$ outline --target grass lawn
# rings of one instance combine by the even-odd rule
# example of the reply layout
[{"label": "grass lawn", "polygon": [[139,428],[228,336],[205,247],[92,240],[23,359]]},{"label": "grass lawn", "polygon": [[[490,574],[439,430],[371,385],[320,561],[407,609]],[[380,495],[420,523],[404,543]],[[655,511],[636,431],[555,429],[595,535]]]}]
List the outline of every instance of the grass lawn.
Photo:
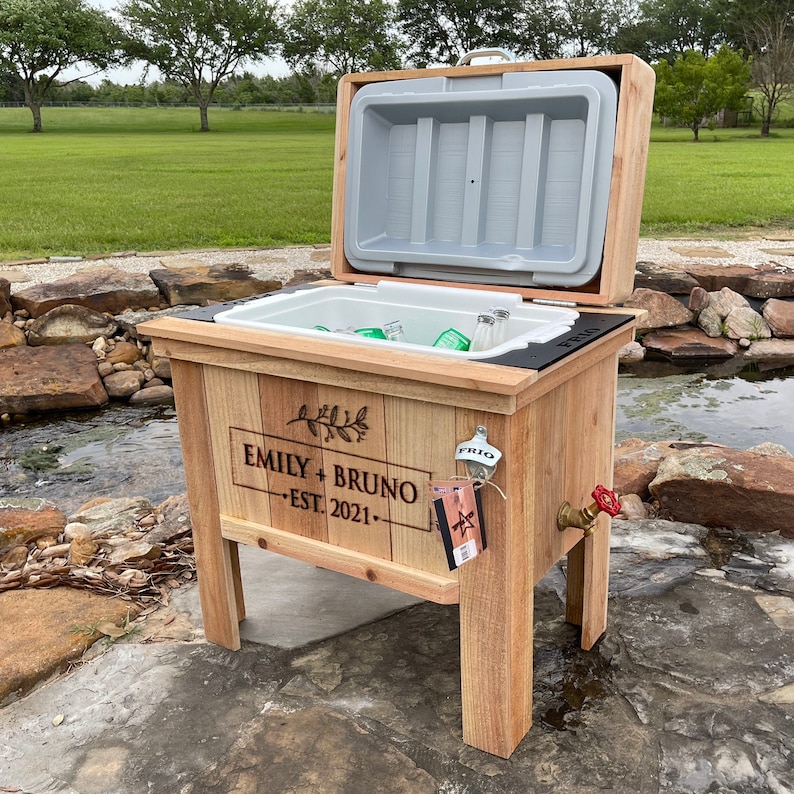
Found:
[{"label": "grass lawn", "polygon": [[28,109],[0,109],[0,258],[9,259],[26,255],[79,254],[110,251],[280,245],[323,242],[329,239],[335,117],[331,114],[283,112],[209,110],[211,133],[198,133],[199,115],[195,108],[44,108],[43,113],[44,134],[30,135],[31,117]]},{"label": "grass lawn", "polygon": [[[44,134],[30,135],[31,115],[27,109],[0,109],[0,261],[31,256],[102,253],[111,251],[256,246],[316,243],[329,241],[335,116],[329,114],[250,110],[210,109],[211,133],[198,133],[199,116],[196,108],[44,108]],[[761,141],[756,127],[701,132],[701,143],[692,143],[691,131],[653,127],[641,232],[646,236],[704,235],[729,237],[751,228],[794,227],[794,128],[774,130],[771,138]]]},{"label": "grass lawn", "polygon": [[794,128],[774,128],[769,138],[760,139],[758,127],[708,130],[700,130],[700,142],[694,142],[691,131],[664,128],[655,124],[652,130],[642,220],[642,235],[647,236],[706,235],[729,237],[743,230],[794,227]]}]

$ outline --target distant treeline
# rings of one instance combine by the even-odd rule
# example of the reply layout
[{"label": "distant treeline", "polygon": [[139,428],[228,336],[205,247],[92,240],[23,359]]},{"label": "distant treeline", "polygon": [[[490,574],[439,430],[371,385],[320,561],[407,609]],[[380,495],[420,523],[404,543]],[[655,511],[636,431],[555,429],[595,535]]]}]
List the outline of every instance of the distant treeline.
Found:
[{"label": "distant treeline", "polygon": [[[257,76],[245,71],[241,76],[234,75],[220,83],[213,96],[212,104],[236,106],[253,105],[289,105],[334,104],[336,100],[336,79],[329,75],[295,73],[285,77]],[[82,80],[54,86],[48,94],[47,104],[59,105],[64,103],[97,104],[195,105],[196,101],[190,90],[177,82],[165,80],[143,84],[121,85],[105,79],[96,87]],[[25,99],[21,80],[12,72],[0,71],[0,104],[24,104]]]}]

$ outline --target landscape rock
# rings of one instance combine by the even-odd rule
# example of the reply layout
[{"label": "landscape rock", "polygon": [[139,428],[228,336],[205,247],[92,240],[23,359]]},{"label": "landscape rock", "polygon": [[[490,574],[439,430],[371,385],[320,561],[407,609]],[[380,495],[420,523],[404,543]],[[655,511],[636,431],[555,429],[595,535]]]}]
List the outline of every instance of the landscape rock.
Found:
[{"label": "landscape rock", "polygon": [[701,311],[707,307],[710,299],[709,292],[700,286],[696,286],[691,290],[690,294],[688,307],[696,319]]},{"label": "landscape rock", "polygon": [[329,270],[296,270],[291,278],[285,283],[284,287],[292,287],[310,283],[325,279],[332,279],[334,274]]},{"label": "landscape rock", "polygon": [[172,387],[164,385],[162,386],[154,386],[142,389],[130,396],[129,403],[132,405],[166,405],[174,403],[174,392]]},{"label": "landscape rock", "polygon": [[0,319],[8,312],[12,311],[10,296],[10,281],[6,278],[0,277]]},{"label": "landscape rock", "polygon": [[750,361],[758,361],[777,364],[779,367],[790,363],[794,363],[794,339],[769,339],[767,340],[753,341],[749,348],[745,351],[744,356],[745,360]]},{"label": "landscape rock", "polygon": [[672,296],[658,291],[641,288],[635,289],[624,305],[631,308],[638,308],[646,310],[647,314],[638,320],[637,330],[645,330],[663,328],[687,324],[693,320],[692,312]]},{"label": "landscape rock", "polygon": [[[138,609],[128,602],[68,587],[57,587],[52,589],[22,589],[3,593],[0,599],[0,626],[24,626],[24,630],[3,632],[4,657],[0,661],[0,704],[25,694],[36,684],[58,671],[66,670],[69,662],[80,658],[84,653],[102,635],[73,631],[75,625],[88,626],[103,620],[120,621]],[[31,677],[30,669],[36,670],[36,676]]]},{"label": "landscape rock", "polygon": [[776,338],[794,338],[794,302],[772,298],[766,301],[762,307],[762,314]]},{"label": "landscape rock", "polygon": [[743,294],[751,297],[763,299],[793,297],[794,293],[794,272],[790,271],[773,272],[760,269],[758,273],[748,279],[743,288]]},{"label": "landscape rock", "polygon": [[647,507],[638,494],[631,493],[626,494],[619,494],[619,500],[622,508],[616,518],[623,520],[640,520],[648,518],[648,512]]},{"label": "landscape rock", "polygon": [[191,529],[189,506],[186,494],[179,494],[168,498],[155,509],[159,521],[154,528],[149,531],[145,538],[148,542],[156,544],[166,544]]},{"label": "landscape rock", "polygon": [[635,438],[630,438],[615,447],[613,485],[615,491],[619,494],[636,494],[640,499],[650,499],[649,485],[655,477],[660,464],[668,456],[680,451],[703,446],[712,447],[717,445],[707,444],[703,445],[696,442],[673,441],[648,442]]},{"label": "landscape rock", "polygon": [[771,338],[771,330],[761,314],[749,307],[740,307],[731,310],[725,319],[725,332],[729,339],[748,339],[752,340],[767,339]]},{"label": "landscape rock", "polygon": [[56,307],[65,304],[75,304],[116,315],[130,308],[146,307],[159,302],[159,293],[157,288],[148,276],[124,271],[110,267],[83,269],[66,278],[46,284],[35,285],[15,293],[10,300],[14,309],[26,309],[32,318],[36,318]]},{"label": "landscape rock", "polygon": [[783,537],[794,538],[794,523],[790,520],[794,506],[794,458],[773,457],[734,449],[701,447],[679,451],[664,458],[659,465],[656,476],[649,485],[650,492],[675,520],[694,523],[709,527],[722,527],[753,532],[779,532]]},{"label": "landscape rock", "polygon": [[136,345],[129,342],[120,341],[116,343],[115,347],[107,352],[105,360],[113,365],[121,363],[132,364],[142,358],[141,352]]},{"label": "landscape rock", "polygon": [[95,354],[85,345],[75,344],[55,347],[17,347],[0,351],[0,413],[22,414],[79,408],[99,407],[109,400],[98,372]]},{"label": "landscape rock", "polygon": [[54,506],[41,499],[17,499],[1,498],[0,503],[0,554],[16,544],[26,544],[38,538],[57,536],[66,525],[66,516]]},{"label": "landscape rock", "polygon": [[133,311],[129,311],[115,317],[120,329],[124,332],[129,333],[132,338],[139,338],[143,341],[149,341],[149,338],[144,335],[139,335],[137,331],[138,324],[152,320],[177,315],[196,308],[195,306],[181,305],[177,305],[154,311],[143,310]]},{"label": "landscape rock", "polygon": [[750,297],[759,298],[781,298],[794,296],[794,271],[780,267],[776,268],[770,265],[763,265],[756,267],[737,265],[719,266],[699,265],[686,267],[686,272],[695,278],[700,285],[710,291],[717,291],[726,288]]},{"label": "landscape rock", "polygon": [[646,335],[643,340],[644,346],[649,350],[655,351],[672,359],[703,359],[707,360],[728,359],[736,355],[738,351],[737,345],[727,339],[719,338],[711,338],[700,329],[690,328],[684,329],[657,330]]},{"label": "landscape rock", "polygon": [[252,276],[250,269],[246,265],[232,264],[223,264],[211,266],[192,267],[175,270],[171,269],[153,270],[149,274],[168,303],[173,306],[179,304],[206,305],[211,302],[224,302],[281,289],[281,282],[273,280],[264,281]]},{"label": "landscape rock", "polygon": [[719,291],[725,287],[737,292],[742,292],[747,279],[757,274],[756,268],[744,265],[716,265],[698,264],[686,266],[686,272],[695,279],[700,286],[710,292]]},{"label": "landscape rock", "polygon": [[73,539],[69,546],[68,559],[70,564],[76,566],[83,566],[87,565],[92,561],[99,550],[99,545],[89,537],[78,536]]},{"label": "landscape rock", "polygon": [[781,457],[794,457],[788,449],[782,445],[767,441],[749,448],[747,451],[759,454]]},{"label": "landscape rock", "polygon": [[733,256],[730,252],[723,248],[718,246],[691,245],[689,246],[670,246],[670,250],[683,256],[693,258],[730,258]]},{"label": "landscape rock", "polygon": [[725,320],[731,311],[735,308],[746,308],[751,306],[744,296],[726,286],[717,291],[713,291],[709,293],[709,300],[708,307],[716,312],[721,320]]},{"label": "landscape rock", "polygon": [[158,378],[170,380],[172,377],[170,359],[163,357],[154,357],[151,361],[151,368],[156,378]]},{"label": "landscape rock", "polygon": [[635,363],[644,360],[646,352],[642,344],[636,341],[631,341],[622,347],[618,352],[618,359],[620,363]]},{"label": "landscape rock", "polygon": [[681,269],[672,266],[643,261],[637,261],[634,282],[634,288],[644,288],[671,294],[688,294],[697,284],[696,279]]},{"label": "landscape rock", "polygon": [[93,342],[99,337],[112,336],[117,330],[116,322],[99,312],[81,305],[65,304],[51,309],[33,321],[28,330],[28,343],[34,346]]},{"label": "landscape rock", "polygon": [[27,345],[27,339],[25,334],[22,330],[11,323],[0,321],[0,350],[15,347]]},{"label": "landscape rock", "polygon": [[150,560],[156,559],[161,555],[161,550],[159,546],[143,540],[136,540],[116,547],[109,553],[108,559],[111,564],[115,564],[134,563],[145,559]]},{"label": "landscape rock", "polygon": [[113,372],[105,377],[103,381],[106,390],[110,398],[124,399],[130,396],[139,390],[142,386],[144,381],[144,377],[142,373],[136,370],[128,370],[130,371]]},{"label": "landscape rock", "polygon": [[698,313],[697,320],[697,324],[709,338],[718,338],[722,336],[723,332],[723,321],[716,309],[711,306],[707,305]]},{"label": "landscape rock", "polygon": [[98,503],[88,503],[80,508],[69,517],[69,523],[77,522],[87,525],[90,530],[92,538],[97,539],[125,533],[134,526],[135,518],[139,513],[152,510],[151,502],[147,499],[142,497],[125,497],[105,500]]}]

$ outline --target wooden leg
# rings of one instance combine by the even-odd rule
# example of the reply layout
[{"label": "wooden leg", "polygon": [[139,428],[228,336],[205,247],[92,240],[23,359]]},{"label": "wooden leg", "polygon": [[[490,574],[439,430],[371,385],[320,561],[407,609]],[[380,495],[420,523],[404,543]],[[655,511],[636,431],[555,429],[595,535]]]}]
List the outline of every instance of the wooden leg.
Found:
[{"label": "wooden leg", "polygon": [[230,545],[233,584],[235,591],[235,598],[238,622],[242,622],[246,616],[246,612],[239,556],[239,544],[235,542]]},{"label": "wooden leg", "polygon": [[489,571],[485,555],[475,563],[461,567],[460,585],[461,675],[463,713],[463,739],[467,744],[503,758],[508,758],[530,728],[532,721],[532,635],[533,603],[532,588],[517,587],[513,590],[503,572]]},{"label": "wooden leg", "polygon": [[583,538],[568,554],[566,608],[566,621],[582,626],[581,647],[588,651],[602,635],[606,629],[609,567],[609,518],[602,514],[598,519],[598,529],[589,538]]},{"label": "wooden leg", "polygon": [[584,552],[585,540],[581,539],[567,554],[567,580],[565,621],[578,626],[582,626],[583,612],[584,582]]},{"label": "wooden leg", "polygon": [[209,438],[209,418],[204,394],[202,366],[172,359],[171,366],[193,533],[199,590],[206,639],[234,651],[240,648],[238,605],[242,605],[242,590],[236,544],[221,538],[218,497],[214,474],[213,456]]}]

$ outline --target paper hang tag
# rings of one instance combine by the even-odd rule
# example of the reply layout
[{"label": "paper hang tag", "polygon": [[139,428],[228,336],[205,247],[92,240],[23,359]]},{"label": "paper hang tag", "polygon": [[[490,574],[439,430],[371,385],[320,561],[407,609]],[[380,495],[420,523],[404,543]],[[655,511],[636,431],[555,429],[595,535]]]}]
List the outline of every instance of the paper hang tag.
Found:
[{"label": "paper hang tag", "polygon": [[476,489],[473,481],[444,483],[438,482],[430,483],[431,495],[441,493],[442,495],[432,499],[432,504],[444,545],[449,569],[453,570],[481,553],[486,547],[485,527],[483,519],[480,489]]},{"label": "paper hang tag", "polygon": [[501,452],[487,441],[487,430],[485,426],[480,425],[476,427],[475,435],[468,441],[463,442],[456,447],[455,460],[464,462],[471,477],[482,482],[486,482],[491,479],[496,469],[496,465],[502,456]]}]

